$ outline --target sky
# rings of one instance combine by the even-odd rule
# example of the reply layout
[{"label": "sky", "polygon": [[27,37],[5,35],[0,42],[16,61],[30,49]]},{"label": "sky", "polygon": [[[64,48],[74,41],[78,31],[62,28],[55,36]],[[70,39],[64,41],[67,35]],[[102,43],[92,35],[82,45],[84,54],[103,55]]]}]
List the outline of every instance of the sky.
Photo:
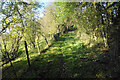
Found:
[{"label": "sky", "polygon": [[[38,18],[40,18],[44,16],[43,12],[46,10],[44,9],[52,3],[50,2],[42,2],[43,4],[42,5],[43,7],[37,9],[37,13],[40,13],[35,16]],[[3,16],[0,12],[0,22],[4,16],[4,14]],[[0,32],[2,28],[2,23],[0,23]],[[40,2],[39,2],[40,4],[42,3]]]},{"label": "sky", "polygon": [[36,11],[39,13],[41,14],[37,14],[41,17],[43,17],[44,14],[42,13],[46,10],[44,9],[52,3],[50,2],[43,2],[43,5],[41,6],[45,6],[40,8]]}]

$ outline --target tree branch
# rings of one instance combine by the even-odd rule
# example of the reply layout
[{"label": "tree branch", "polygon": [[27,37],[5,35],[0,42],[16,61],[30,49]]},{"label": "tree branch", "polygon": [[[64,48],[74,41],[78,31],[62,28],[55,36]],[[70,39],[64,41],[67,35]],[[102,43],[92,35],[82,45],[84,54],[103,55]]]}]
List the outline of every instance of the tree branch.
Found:
[{"label": "tree branch", "polygon": [[11,23],[14,21],[10,21],[7,25],[6,23],[6,27],[2,27],[4,28],[0,31],[0,36],[2,32],[7,28],[8,28],[8,27],[10,24]]},{"label": "tree branch", "polygon": [[114,3],[110,5],[105,9],[108,9],[118,3],[114,2]]}]

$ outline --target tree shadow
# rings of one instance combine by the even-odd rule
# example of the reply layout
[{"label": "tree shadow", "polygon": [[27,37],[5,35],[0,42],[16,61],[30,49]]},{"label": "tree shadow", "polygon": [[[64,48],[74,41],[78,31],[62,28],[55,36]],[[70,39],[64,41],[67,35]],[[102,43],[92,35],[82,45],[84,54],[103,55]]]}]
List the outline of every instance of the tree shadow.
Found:
[{"label": "tree shadow", "polygon": [[65,38],[63,37],[58,37],[56,41],[65,41]]},{"label": "tree shadow", "polygon": [[[18,77],[23,78],[119,78],[120,71],[119,66],[120,68],[120,63],[116,60],[113,61],[112,56],[109,52],[109,50],[100,50],[103,49],[103,44],[101,43],[99,43],[88,48],[87,45],[82,44],[84,43],[80,43],[76,46],[70,46],[64,47],[66,46],[63,42],[63,41],[66,42],[74,40],[72,36],[68,36],[70,37],[68,38],[63,37],[61,40],[55,42],[55,44],[54,44],[39,55],[35,57],[34,57],[30,60],[31,64],[31,66],[32,67],[28,68],[27,61],[18,61],[12,64],[14,65],[17,72]],[[11,77],[9,78],[14,77],[14,74],[10,74],[8,73],[12,72],[12,67],[3,74],[4,77],[2,78]],[[50,52],[50,47],[55,47],[59,48],[57,50],[53,49],[54,52]],[[67,34],[66,34],[67,36],[69,35]],[[49,51],[49,52],[45,52],[48,51]],[[119,60],[120,62],[120,57]],[[70,48],[70,52],[69,50]]]},{"label": "tree shadow", "polygon": [[[14,63],[13,64],[16,70],[18,77],[23,78],[59,78],[63,77],[60,75],[64,74],[64,78],[108,78],[112,77],[113,78],[117,78],[119,77],[120,69],[119,70],[120,64],[113,62],[112,63],[110,58],[106,58],[110,56],[108,56],[104,54],[104,50],[101,55],[100,52],[96,51],[98,47],[96,43],[96,45],[90,48],[88,48],[85,46],[80,48],[74,47],[76,48],[76,52],[70,53],[69,52],[66,54],[62,53],[62,52],[58,54],[55,53],[43,54],[40,55],[31,59],[31,68],[28,68],[27,61],[18,61]],[[6,72],[12,72],[12,68],[9,68],[3,75],[4,77],[2,78],[7,78],[5,77],[12,78],[10,77],[14,78],[14,74],[10,74]],[[64,72],[63,69],[61,68],[60,68],[63,64],[64,66]],[[61,63],[61,59],[63,60],[62,64]],[[4,67],[3,71],[5,69]],[[96,56],[98,57],[93,57]]]}]

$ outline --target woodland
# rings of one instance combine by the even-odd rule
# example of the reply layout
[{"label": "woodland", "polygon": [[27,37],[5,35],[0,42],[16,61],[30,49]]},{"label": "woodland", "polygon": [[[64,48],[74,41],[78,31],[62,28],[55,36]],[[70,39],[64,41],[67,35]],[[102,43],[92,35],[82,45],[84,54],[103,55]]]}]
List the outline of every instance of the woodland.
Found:
[{"label": "woodland", "polygon": [[[101,79],[110,78],[119,78],[120,74],[120,2],[53,2],[45,8],[44,3],[36,2],[20,2],[2,2],[0,8],[0,65],[0,69],[2,69],[2,79],[11,78],[50,78],[97,78]],[[44,15],[40,18],[41,13]],[[45,11],[41,11],[44,7]]]}]

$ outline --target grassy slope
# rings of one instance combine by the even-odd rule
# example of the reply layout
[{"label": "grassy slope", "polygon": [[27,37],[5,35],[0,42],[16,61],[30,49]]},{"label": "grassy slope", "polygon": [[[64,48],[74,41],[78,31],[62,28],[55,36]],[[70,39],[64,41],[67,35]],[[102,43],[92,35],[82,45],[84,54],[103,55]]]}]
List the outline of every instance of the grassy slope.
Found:
[{"label": "grassy slope", "polygon": [[[84,44],[80,42],[81,41],[75,38],[75,33],[68,33],[66,34],[65,34],[61,37],[55,42],[54,43],[49,49],[39,55],[37,54],[37,50],[32,51],[34,52],[29,52],[30,54],[31,67],[30,69],[26,68],[28,67],[27,65],[26,56],[24,55],[20,56],[20,57],[13,61],[13,64],[16,70],[17,74],[18,77],[27,78],[46,78],[65,77],[82,78],[99,78],[99,77],[103,78],[108,76],[109,78],[110,76],[114,77],[118,76],[118,74],[117,74],[114,76],[115,70],[119,69],[119,67],[120,65],[116,66],[114,65],[116,64],[110,65],[112,64],[107,64],[101,61],[109,60],[108,57],[106,57],[100,54],[104,54],[104,52],[100,50],[101,49],[95,46],[91,47],[92,48],[87,48]],[[7,78],[8,77],[13,78],[15,77],[13,73],[12,72],[12,68],[9,68],[8,70],[3,73],[3,78]],[[95,61],[97,60],[102,60],[99,62]],[[3,69],[4,70],[6,67],[3,68]],[[8,66],[10,65],[8,64],[7,64]],[[112,68],[115,67],[115,69]],[[9,74],[10,73],[12,74]]]}]

